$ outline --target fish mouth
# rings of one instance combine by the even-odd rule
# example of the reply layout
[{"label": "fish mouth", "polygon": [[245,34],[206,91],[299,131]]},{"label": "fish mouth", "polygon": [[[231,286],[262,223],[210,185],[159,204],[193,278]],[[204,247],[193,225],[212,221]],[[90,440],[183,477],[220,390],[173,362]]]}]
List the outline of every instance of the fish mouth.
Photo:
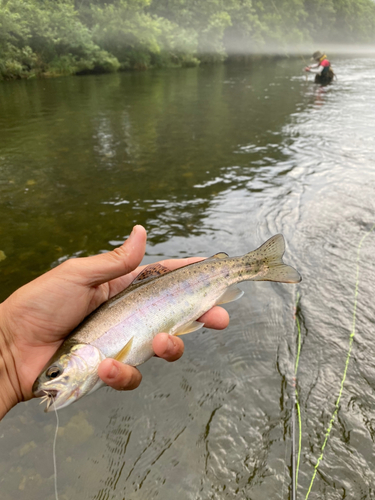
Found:
[{"label": "fish mouth", "polygon": [[47,402],[47,405],[44,411],[47,412],[56,407],[56,403],[58,398],[58,391],[54,389],[39,389],[38,391],[34,392],[34,396],[37,398],[41,398],[40,404]]},{"label": "fish mouth", "polygon": [[74,391],[68,393],[60,391],[56,389],[43,389],[41,388],[34,392],[34,396],[37,398],[42,398],[39,404],[48,403],[44,409],[44,411],[47,413],[54,410],[60,410],[71,403],[71,397]]},{"label": "fish mouth", "polygon": [[47,413],[53,411],[59,410],[69,405],[78,399],[77,390],[70,391],[51,389],[41,389],[34,393],[34,396],[41,398],[40,404],[47,403],[44,411]]}]

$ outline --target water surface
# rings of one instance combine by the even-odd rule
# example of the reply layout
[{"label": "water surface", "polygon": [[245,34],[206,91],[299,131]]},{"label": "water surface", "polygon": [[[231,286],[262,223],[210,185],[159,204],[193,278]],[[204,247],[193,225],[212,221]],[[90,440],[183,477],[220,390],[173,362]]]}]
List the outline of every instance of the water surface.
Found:
[{"label": "water surface", "polygon": [[[268,283],[242,284],[246,296],[227,307],[231,317],[230,327],[222,333],[204,329],[185,337],[186,350],[182,360],[171,365],[155,358],[141,367],[143,382],[137,391],[121,394],[106,388],[61,411],[57,454],[59,499],[122,500],[289,499],[291,476],[291,384],[296,354],[297,334],[293,317],[297,291],[301,296],[297,314],[302,326],[302,347],[297,381],[302,413],[302,447],[297,498],[305,498],[340,388],[351,333],[358,243],[374,222],[375,75],[373,58],[341,58],[334,61],[338,79],[329,87],[316,86],[301,74],[302,60],[259,61],[247,66],[236,65],[7,83],[0,86],[0,249],[6,257],[0,264],[0,301],[28,281],[70,257],[88,255],[111,250],[124,240],[136,222],[145,225],[149,235],[145,262],[189,255],[209,255],[223,250],[234,256],[250,251],[276,232],[283,232],[287,242],[286,261],[299,269],[304,281],[297,286]],[[375,279],[373,234],[366,239],[361,250],[356,335],[340,407],[309,499],[375,499],[375,396],[373,285]],[[0,424],[0,487],[2,500],[54,499],[52,444],[55,427],[55,414],[44,414],[36,400],[15,407]]]}]

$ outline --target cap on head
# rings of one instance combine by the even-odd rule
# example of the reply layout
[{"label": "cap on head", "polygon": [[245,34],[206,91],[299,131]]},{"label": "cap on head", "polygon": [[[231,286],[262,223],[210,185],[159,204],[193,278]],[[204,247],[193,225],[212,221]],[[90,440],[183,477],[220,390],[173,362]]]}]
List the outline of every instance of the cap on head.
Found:
[{"label": "cap on head", "polygon": [[319,51],[317,51],[313,53],[312,58],[313,60],[317,61],[321,60],[319,59],[324,55]]}]

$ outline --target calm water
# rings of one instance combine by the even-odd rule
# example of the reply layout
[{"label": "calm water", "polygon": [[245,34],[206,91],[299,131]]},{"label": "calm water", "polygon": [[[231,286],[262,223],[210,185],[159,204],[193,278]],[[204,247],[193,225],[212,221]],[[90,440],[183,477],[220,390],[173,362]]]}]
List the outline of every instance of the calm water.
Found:
[{"label": "calm water", "polygon": [[[209,255],[221,250],[237,256],[254,248],[273,234],[283,232],[287,242],[286,262],[295,265],[304,277],[298,287],[271,283],[249,283],[242,285],[247,294],[239,301],[228,305],[232,323],[225,332],[204,330],[185,336],[186,354],[173,365],[154,358],[142,367],[143,383],[136,392],[121,394],[106,388],[61,411],[57,450],[59,499],[122,500],[289,499],[291,476],[291,380],[295,364],[297,332],[292,314],[298,291],[301,297],[298,314],[302,327],[302,346],[298,377],[302,424],[302,448],[297,499],[305,498],[338,395],[349,344],[356,277],[356,254],[359,241],[375,221],[375,123],[374,60],[369,58],[335,59],[338,81],[324,89],[304,80],[301,60],[262,62],[247,66],[227,66],[10,83],[0,85],[0,256],[7,256],[0,263],[0,301],[24,283],[70,257],[88,255],[110,250],[124,240],[135,223],[142,223],[150,233],[145,262],[187,255]],[[374,287],[374,233],[365,240],[361,252],[356,336],[340,407],[309,499],[375,499],[375,438]],[[14,408],[0,425],[0,500],[54,499],[52,447],[56,415],[45,413],[35,400]]]}]

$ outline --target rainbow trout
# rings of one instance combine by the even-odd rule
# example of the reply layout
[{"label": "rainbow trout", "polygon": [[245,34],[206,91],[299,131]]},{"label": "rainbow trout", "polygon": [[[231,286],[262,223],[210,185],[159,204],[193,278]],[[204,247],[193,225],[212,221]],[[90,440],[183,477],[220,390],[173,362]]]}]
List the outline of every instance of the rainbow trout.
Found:
[{"label": "rainbow trout", "polygon": [[43,370],[33,385],[33,392],[35,397],[44,397],[47,402],[46,411],[62,408],[105,385],[97,375],[98,365],[107,357],[114,358],[126,364],[134,366],[140,365],[153,356],[152,340],[160,332],[167,332],[173,335],[182,335],[197,330],[204,325],[196,320],[215,305],[227,303],[238,299],[245,293],[237,287],[237,283],[244,281],[271,281],[289,283],[297,283],[301,281],[299,273],[293,268],[283,263],[282,258],[285,248],[284,238],[280,234],[272,237],[256,250],[239,257],[230,257],[224,253],[219,253],[205,260],[171,271],[159,264],[150,265],[143,270],[130,286],[103,304],[91,314],[69,335]]}]

